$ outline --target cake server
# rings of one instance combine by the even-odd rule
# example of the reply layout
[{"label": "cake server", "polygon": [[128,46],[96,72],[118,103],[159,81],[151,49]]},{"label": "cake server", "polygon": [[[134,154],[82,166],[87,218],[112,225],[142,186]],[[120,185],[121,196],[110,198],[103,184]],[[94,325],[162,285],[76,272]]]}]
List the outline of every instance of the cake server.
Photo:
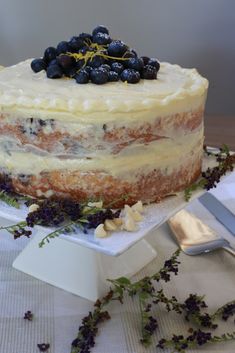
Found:
[{"label": "cake server", "polygon": [[215,216],[217,220],[221,223],[235,236],[235,215],[226,207],[212,194],[207,192],[208,193],[206,193],[199,197],[199,200],[202,204],[204,206]]},{"label": "cake server", "polygon": [[229,252],[235,256],[235,250],[228,241],[219,235],[212,229],[205,224],[198,218],[194,215],[185,210],[182,210],[169,219],[168,222],[173,234],[181,249],[188,255],[195,255],[210,252],[217,249],[222,248]]}]

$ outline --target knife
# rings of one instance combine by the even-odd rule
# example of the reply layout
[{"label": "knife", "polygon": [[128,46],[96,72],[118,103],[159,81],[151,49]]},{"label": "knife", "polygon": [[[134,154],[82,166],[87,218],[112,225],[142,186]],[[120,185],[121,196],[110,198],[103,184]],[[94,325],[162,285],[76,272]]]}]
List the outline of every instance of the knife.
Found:
[{"label": "knife", "polygon": [[221,223],[235,236],[235,215],[226,207],[213,195],[210,193],[206,192],[206,193],[199,197],[199,201],[215,216],[217,220]]}]

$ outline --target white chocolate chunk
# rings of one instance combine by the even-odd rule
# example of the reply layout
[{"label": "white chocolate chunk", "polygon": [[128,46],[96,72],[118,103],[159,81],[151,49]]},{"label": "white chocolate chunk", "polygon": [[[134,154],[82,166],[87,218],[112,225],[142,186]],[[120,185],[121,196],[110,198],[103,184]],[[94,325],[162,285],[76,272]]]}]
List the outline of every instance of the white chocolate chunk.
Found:
[{"label": "white chocolate chunk", "polygon": [[134,220],[130,214],[126,214],[122,228],[127,231],[132,232],[136,230],[136,225]]},{"label": "white chocolate chunk", "polygon": [[123,222],[122,218],[114,218],[113,221],[117,226],[121,226],[123,223]]},{"label": "white chocolate chunk", "polygon": [[104,223],[104,226],[105,230],[110,231],[115,231],[117,229],[117,225],[115,224],[113,220],[107,219],[106,219]]},{"label": "white chocolate chunk", "polygon": [[131,214],[131,216],[133,212],[130,206],[129,205],[125,205],[124,208],[124,212],[127,214]]},{"label": "white chocolate chunk", "polygon": [[143,216],[137,211],[133,211],[132,215],[133,219],[137,222],[139,222],[143,220]]},{"label": "white chocolate chunk", "polygon": [[103,238],[107,236],[107,233],[105,229],[104,228],[104,224],[103,223],[99,225],[98,225],[95,230],[94,232],[95,236],[99,238]]},{"label": "white chocolate chunk", "polygon": [[39,205],[37,204],[33,204],[29,206],[29,213],[31,213],[35,211],[39,208]]},{"label": "white chocolate chunk", "polygon": [[139,201],[136,203],[131,207],[133,211],[136,211],[142,213],[144,211],[142,201]]}]

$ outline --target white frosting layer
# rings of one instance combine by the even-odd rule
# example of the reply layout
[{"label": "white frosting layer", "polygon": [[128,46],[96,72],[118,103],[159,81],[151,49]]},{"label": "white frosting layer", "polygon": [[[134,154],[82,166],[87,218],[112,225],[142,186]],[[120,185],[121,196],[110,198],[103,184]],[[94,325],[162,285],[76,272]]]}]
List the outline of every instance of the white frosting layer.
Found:
[{"label": "white frosting layer", "polygon": [[204,78],[194,69],[184,69],[177,65],[172,65],[168,63],[162,63],[157,80],[142,80],[137,84],[128,84],[121,82],[108,83],[103,85],[95,85],[91,83],[84,85],[78,85],[75,80],[66,78],[60,79],[48,79],[44,71],[37,73],[33,73],[30,66],[31,59],[30,59],[0,71],[0,110],[12,112],[24,117],[30,114],[36,117],[44,117],[70,121],[78,121],[86,123],[91,122],[99,122],[123,119],[127,120],[146,119],[151,118],[157,115],[165,115],[177,112],[188,111],[192,110],[204,105],[208,85],[208,81]]},{"label": "white frosting layer", "polygon": [[86,172],[89,171],[101,171],[106,172],[115,177],[121,177],[126,180],[133,181],[138,177],[137,173],[147,174],[155,169],[160,169],[166,174],[171,173],[174,168],[178,168],[183,160],[187,159],[191,160],[193,155],[197,155],[202,152],[203,139],[203,127],[196,132],[184,136],[177,140],[168,139],[164,139],[150,143],[149,145],[137,144],[127,147],[123,153],[116,156],[107,153],[97,152],[96,157],[91,159],[81,158],[61,159],[55,156],[42,156],[32,153],[13,151],[10,154],[2,150],[0,152],[0,166],[13,174],[18,174],[20,173],[37,175],[44,171],[61,170]]}]

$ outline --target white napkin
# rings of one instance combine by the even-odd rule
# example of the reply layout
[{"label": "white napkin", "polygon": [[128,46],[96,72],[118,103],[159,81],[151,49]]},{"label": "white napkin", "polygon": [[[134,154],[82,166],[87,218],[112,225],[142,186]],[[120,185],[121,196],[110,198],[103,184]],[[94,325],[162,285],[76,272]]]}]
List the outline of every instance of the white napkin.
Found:
[{"label": "white napkin", "polygon": [[[228,240],[231,244],[231,245],[235,246],[235,237],[220,223],[216,219],[197,199],[188,205],[187,210],[193,213],[197,216],[204,222],[216,231],[220,235]],[[210,190],[211,193],[219,200],[235,215],[235,172],[225,178],[224,182],[219,183],[216,188]]]}]

